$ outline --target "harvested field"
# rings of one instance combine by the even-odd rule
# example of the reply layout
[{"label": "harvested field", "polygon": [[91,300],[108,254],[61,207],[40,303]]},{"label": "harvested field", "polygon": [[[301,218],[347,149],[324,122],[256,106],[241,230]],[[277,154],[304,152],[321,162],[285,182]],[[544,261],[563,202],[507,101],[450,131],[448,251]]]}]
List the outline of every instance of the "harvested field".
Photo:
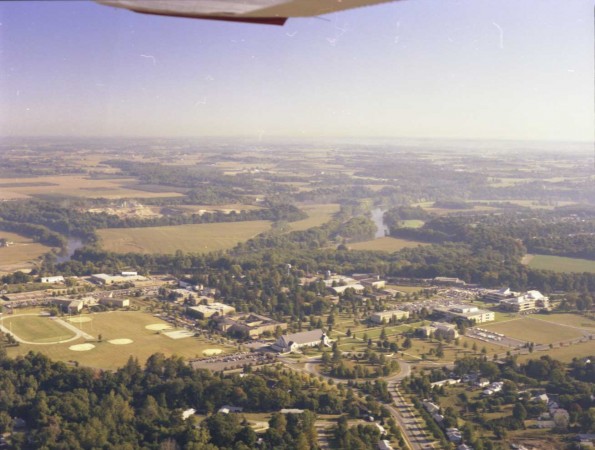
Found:
[{"label": "harvested field", "polygon": [[349,249],[354,250],[363,250],[378,251],[395,252],[405,248],[410,248],[429,244],[411,240],[389,237],[382,237],[373,240],[355,243],[348,245]]},{"label": "harvested field", "polygon": [[547,270],[551,270],[557,272],[575,272],[582,273],[584,272],[595,273],[595,261],[583,259],[548,255],[534,255],[528,254],[523,259],[523,263],[534,269]]},{"label": "harvested field", "polygon": [[0,272],[12,272],[23,269],[31,269],[40,256],[50,251],[51,247],[35,242],[31,239],[17,234],[0,230],[0,237],[14,243],[7,247],[0,247]]},{"label": "harvested field", "polygon": [[535,319],[528,317],[523,317],[516,319],[495,323],[482,324],[481,327],[493,332],[497,332],[512,338],[527,342],[533,342],[537,344],[548,344],[580,337],[583,333],[579,330],[553,323],[549,324],[541,320]]},{"label": "harvested field", "polygon": [[119,199],[124,198],[146,198],[183,196],[183,194],[175,192],[149,192],[126,187],[138,181],[133,178],[116,178],[95,179],[84,176],[63,175],[65,176],[49,176],[18,178],[1,178],[0,183],[3,187],[0,195],[0,199],[36,197],[38,195],[53,195],[58,196]]},{"label": "harvested field", "polygon": [[340,210],[340,205],[332,203],[330,204],[300,205],[297,206],[309,215],[307,219],[289,223],[290,229],[292,231],[300,231],[319,226],[331,220],[334,214]]},{"label": "harvested field", "polygon": [[206,253],[214,251],[231,249],[239,243],[254,237],[270,228],[270,221],[247,221],[243,222],[234,222],[172,226],[137,228],[119,228],[98,230],[101,239],[103,248],[107,250],[122,253],[132,252],[145,253],[174,253],[177,249],[186,252]]}]

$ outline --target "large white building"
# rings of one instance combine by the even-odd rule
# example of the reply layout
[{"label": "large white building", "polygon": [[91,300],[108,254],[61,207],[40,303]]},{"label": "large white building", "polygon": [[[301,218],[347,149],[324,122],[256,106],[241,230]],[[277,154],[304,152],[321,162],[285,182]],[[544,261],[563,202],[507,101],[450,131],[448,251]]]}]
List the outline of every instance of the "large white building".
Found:
[{"label": "large white building", "polygon": [[433,310],[439,312],[449,319],[462,318],[469,320],[478,324],[495,320],[495,313],[492,311],[484,310],[472,305],[460,304],[462,305],[451,305],[447,307],[438,307]]},{"label": "large white building", "polygon": [[549,298],[540,293],[539,291],[531,290],[522,295],[504,299],[500,301],[501,308],[508,311],[521,312],[530,312],[543,309],[549,309]]},{"label": "large white building", "polygon": [[459,335],[456,325],[442,322],[434,322],[429,326],[419,327],[425,337],[427,337],[436,336],[434,337],[440,336],[447,339],[456,339]]},{"label": "large white building", "polygon": [[65,281],[64,277],[62,276],[50,276],[48,277],[41,277],[41,283],[64,283]]},{"label": "large white building", "polygon": [[118,283],[130,282],[135,281],[146,281],[147,279],[146,277],[138,275],[111,275],[101,273],[103,274],[95,274],[91,275],[91,281],[92,281],[98,284],[107,285]]},{"label": "large white building", "polygon": [[374,313],[370,317],[370,321],[377,324],[388,323],[392,320],[401,320],[409,318],[409,311],[395,310],[390,310],[388,311],[383,311]]},{"label": "large white building", "polygon": [[272,347],[274,350],[285,353],[297,351],[305,347],[314,347],[319,345],[330,346],[330,341],[323,330],[319,329],[308,331],[280,336]]},{"label": "large white building", "polygon": [[498,290],[491,290],[484,293],[483,298],[486,301],[494,302],[498,303],[503,300],[514,296],[516,294],[508,288],[502,288]]}]

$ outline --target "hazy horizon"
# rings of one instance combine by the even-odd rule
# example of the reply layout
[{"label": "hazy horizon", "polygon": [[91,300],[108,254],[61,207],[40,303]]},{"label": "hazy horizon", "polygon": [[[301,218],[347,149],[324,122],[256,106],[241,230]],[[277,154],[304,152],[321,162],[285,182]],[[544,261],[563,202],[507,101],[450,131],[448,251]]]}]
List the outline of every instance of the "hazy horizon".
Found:
[{"label": "hazy horizon", "polygon": [[593,40],[592,3],[585,0],[547,1],[408,0],[328,15],[321,19],[292,19],[283,27],[275,27],[148,16],[86,2],[12,2],[0,4],[0,133],[5,136],[96,138],[227,139],[409,139],[527,141],[588,143],[593,141]]}]

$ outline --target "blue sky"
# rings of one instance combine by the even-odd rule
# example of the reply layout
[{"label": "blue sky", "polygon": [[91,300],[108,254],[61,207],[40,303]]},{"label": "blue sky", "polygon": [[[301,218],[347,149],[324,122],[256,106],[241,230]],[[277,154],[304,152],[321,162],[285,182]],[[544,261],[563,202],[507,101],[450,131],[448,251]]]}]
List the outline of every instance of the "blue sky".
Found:
[{"label": "blue sky", "polygon": [[51,2],[9,2],[0,4],[0,129],[1,135],[146,136],[295,136],[472,138],[483,139],[593,140],[593,1],[585,0],[406,0],[314,18],[289,20],[284,27],[238,24],[147,16],[83,1]]}]

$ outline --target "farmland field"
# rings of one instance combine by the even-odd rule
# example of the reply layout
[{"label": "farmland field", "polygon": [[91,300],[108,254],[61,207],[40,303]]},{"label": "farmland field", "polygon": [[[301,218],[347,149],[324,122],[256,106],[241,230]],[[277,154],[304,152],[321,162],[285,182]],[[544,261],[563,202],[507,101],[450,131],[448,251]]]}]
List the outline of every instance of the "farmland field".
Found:
[{"label": "farmland field", "polygon": [[51,248],[42,244],[34,242],[32,239],[13,233],[7,232],[0,230],[0,238],[3,238],[14,243],[14,245],[0,248],[0,272],[4,271],[11,272],[22,269],[28,269],[32,267],[35,261],[42,255],[50,251]]},{"label": "farmland field", "polygon": [[595,261],[583,259],[548,255],[528,255],[523,259],[523,263],[534,269],[549,270],[557,272],[586,272],[595,273]]},{"label": "farmland field", "polygon": [[30,178],[1,178],[0,183],[2,187],[0,199],[26,198],[38,195],[50,195],[116,199],[123,198],[148,198],[181,196],[182,194],[174,192],[151,192],[138,190],[126,187],[138,181],[133,178],[95,179],[82,176],[69,176],[45,176]]},{"label": "farmland field", "polygon": [[528,317],[521,318],[497,323],[486,324],[482,324],[482,327],[490,331],[501,333],[508,337],[524,341],[542,344],[547,344],[571,339],[580,337],[583,333],[579,330],[553,323],[549,324],[541,320]]},{"label": "farmland field", "polygon": [[48,317],[43,317],[35,315],[17,315],[4,317],[1,324],[13,334],[26,341],[37,343],[50,343],[68,339],[74,337],[74,333]]},{"label": "farmland field", "polygon": [[299,231],[304,230],[321,225],[331,220],[333,215],[338,212],[340,208],[338,204],[316,204],[312,205],[307,205],[299,206],[304,212],[308,214],[308,218],[298,221],[289,223],[290,231]]},{"label": "farmland field", "polygon": [[576,314],[548,314],[546,315],[542,315],[534,316],[534,318],[550,322],[567,325],[583,329],[589,331],[595,331],[595,320],[588,317],[583,316]]},{"label": "farmland field", "polygon": [[395,252],[404,248],[410,248],[428,244],[416,241],[390,237],[382,237],[373,240],[349,244],[349,248],[352,250],[365,250],[378,251]]},{"label": "farmland field", "polygon": [[120,253],[132,252],[149,253],[173,253],[178,249],[189,252],[207,253],[213,251],[230,249],[239,243],[247,240],[269,229],[270,221],[245,221],[243,222],[234,222],[157,227],[104,229],[98,231],[104,249]]},{"label": "farmland field", "polygon": [[421,220],[403,220],[399,222],[399,226],[406,228],[419,228],[423,226],[425,222]]},{"label": "farmland field", "polygon": [[[191,337],[180,339],[173,339],[166,336],[164,332],[147,329],[149,325],[169,326],[168,323],[147,313],[130,311],[115,311],[74,316],[70,323],[87,334],[97,338],[100,333],[103,341],[93,340],[89,341],[81,338],[65,343],[47,345],[21,344],[17,347],[11,347],[7,349],[9,356],[23,355],[30,351],[39,351],[56,360],[67,361],[76,360],[82,365],[105,369],[114,369],[125,364],[130,356],[136,357],[142,365],[151,354],[161,352],[167,356],[176,355],[186,358],[204,357],[203,351],[210,349],[221,349],[223,353],[234,350],[224,345],[207,341],[201,338]],[[52,322],[49,318],[15,315],[10,318],[21,325],[33,319],[37,319],[33,322],[37,330],[40,320],[60,327],[62,333],[69,332],[66,328]],[[70,347],[83,344],[94,346],[86,351],[74,351]],[[13,324],[13,329],[17,336],[24,338],[17,333]],[[55,335],[49,340],[56,340]],[[40,337],[41,331],[36,331]],[[4,319],[5,326],[8,319]],[[79,324],[76,320],[83,320]],[[65,322],[70,320],[64,317]]]}]

